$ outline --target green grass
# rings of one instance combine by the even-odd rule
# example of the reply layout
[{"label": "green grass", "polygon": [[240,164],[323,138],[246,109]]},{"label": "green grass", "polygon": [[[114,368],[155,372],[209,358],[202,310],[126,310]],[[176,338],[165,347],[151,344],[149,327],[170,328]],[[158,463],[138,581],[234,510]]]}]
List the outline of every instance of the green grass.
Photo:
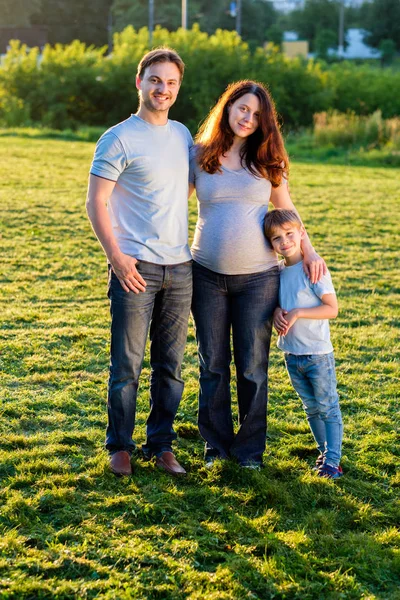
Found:
[{"label": "green grass", "polygon": [[[317,479],[310,468],[317,455],[299,402],[289,384],[280,352],[273,346],[271,361],[268,447],[263,472],[244,472],[233,464],[219,464],[209,471],[202,464],[202,443],[196,429],[197,363],[194,335],[191,326],[183,371],[186,387],[175,425],[179,435],[175,453],[189,471],[186,480],[174,480],[137,456],[133,479],[116,479],[107,471],[107,456],[103,448],[108,357],[108,305],[106,295],[106,262],[83,211],[87,174],[93,150],[93,143],[2,135],[0,149],[1,251],[0,282],[1,311],[0,532],[0,599],[70,598],[207,600],[244,599],[400,599],[399,413],[397,392],[399,380],[398,299],[400,276],[396,260],[400,186],[398,172],[393,169],[294,163],[291,172],[291,191],[315,244],[330,267],[340,300],[340,315],[331,326],[337,361],[338,383],[345,426],[343,465],[345,477],[337,482]],[[139,398],[136,441],[142,444],[148,405],[149,361],[146,357]],[[192,230],[196,207],[192,204]]]}]

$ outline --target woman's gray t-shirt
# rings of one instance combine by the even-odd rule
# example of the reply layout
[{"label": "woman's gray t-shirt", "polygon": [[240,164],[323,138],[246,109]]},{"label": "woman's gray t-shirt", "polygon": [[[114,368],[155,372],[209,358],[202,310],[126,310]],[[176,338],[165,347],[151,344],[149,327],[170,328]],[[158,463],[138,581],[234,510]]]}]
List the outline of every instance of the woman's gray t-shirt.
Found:
[{"label": "woman's gray t-shirt", "polygon": [[192,149],[190,159],[190,182],[195,184],[198,201],[198,215],[193,244],[191,249],[194,260],[214,272],[229,275],[249,274],[265,271],[278,265],[276,254],[271,248],[263,233],[263,221],[267,212],[272,187],[270,182],[264,178],[256,178],[245,168],[235,171],[221,167],[222,172],[210,174],[200,169],[196,159],[196,150]]}]

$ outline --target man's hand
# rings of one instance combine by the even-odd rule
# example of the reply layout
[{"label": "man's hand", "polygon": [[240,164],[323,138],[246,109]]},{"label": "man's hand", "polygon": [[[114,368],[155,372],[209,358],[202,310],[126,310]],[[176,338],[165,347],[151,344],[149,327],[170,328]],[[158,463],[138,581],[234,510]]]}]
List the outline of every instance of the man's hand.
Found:
[{"label": "man's hand", "polygon": [[137,259],[120,252],[116,257],[111,257],[111,266],[121,285],[121,286],[125,292],[131,291],[137,294],[146,290],[146,283],[136,268],[136,264],[138,263]]},{"label": "man's hand", "polygon": [[279,335],[283,335],[286,330],[287,326],[287,322],[285,318],[285,315],[287,315],[287,311],[282,309],[279,307],[277,307],[274,312],[273,319],[273,323],[276,330]]},{"label": "man's hand", "polygon": [[303,253],[304,257],[303,262],[303,267],[306,274],[310,280],[312,284],[317,283],[327,272],[327,268],[324,259],[317,254],[314,249],[307,250],[303,249]]}]

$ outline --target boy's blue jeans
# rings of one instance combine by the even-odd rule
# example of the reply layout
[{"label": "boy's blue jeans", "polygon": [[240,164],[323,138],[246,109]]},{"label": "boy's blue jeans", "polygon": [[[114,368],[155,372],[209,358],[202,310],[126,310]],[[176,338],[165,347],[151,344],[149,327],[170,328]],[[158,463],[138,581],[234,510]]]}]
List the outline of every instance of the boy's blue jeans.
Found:
[{"label": "boy's blue jeans", "polygon": [[288,372],[293,386],[302,400],[309,424],[319,450],[324,456],[325,462],[337,468],[340,462],[343,431],[342,419],[336,385],[335,363],[333,353],[317,355],[297,355],[285,353],[285,360]]},{"label": "boy's blue jeans", "polygon": [[149,455],[171,450],[172,441],[176,438],[173,423],[182,394],[184,385],[181,376],[181,365],[185,348],[192,293],[192,261],[175,265],[165,266],[141,261],[135,266],[147,284],[146,291],[138,294],[124,292],[114,272],[110,271],[109,291],[111,318],[111,349],[108,403],[108,425],[106,435],[106,447],[111,454],[122,449],[130,453],[136,448],[132,438],[135,422],[137,392],[148,333],[150,329],[150,412],[147,422],[147,442],[143,449]]}]

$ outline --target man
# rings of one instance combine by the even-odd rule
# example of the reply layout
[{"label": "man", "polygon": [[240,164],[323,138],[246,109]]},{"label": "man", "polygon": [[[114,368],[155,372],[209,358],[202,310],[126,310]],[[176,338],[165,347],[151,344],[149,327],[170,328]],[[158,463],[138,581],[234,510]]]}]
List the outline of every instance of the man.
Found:
[{"label": "man", "polygon": [[138,67],[136,85],[139,95],[139,108],[136,114],[105,132],[98,142],[90,172],[87,206],[88,215],[95,233],[107,257],[109,265],[109,291],[111,318],[111,349],[106,446],[110,454],[110,470],[118,476],[132,475],[131,454],[135,447],[132,437],[135,421],[137,390],[149,328],[151,373],[150,392],[150,412],[147,422],[147,442],[142,448],[147,459],[155,456],[157,465],[173,475],[186,474],[172,453],[172,441],[176,438],[173,423],[183,391],[181,372],[192,293],[192,268],[188,240],[188,155],[192,140],[189,131],[180,123],[168,119],[168,111],[177,98],[184,70],[184,64],[176,52],[167,48],[152,50],[143,57]]}]

